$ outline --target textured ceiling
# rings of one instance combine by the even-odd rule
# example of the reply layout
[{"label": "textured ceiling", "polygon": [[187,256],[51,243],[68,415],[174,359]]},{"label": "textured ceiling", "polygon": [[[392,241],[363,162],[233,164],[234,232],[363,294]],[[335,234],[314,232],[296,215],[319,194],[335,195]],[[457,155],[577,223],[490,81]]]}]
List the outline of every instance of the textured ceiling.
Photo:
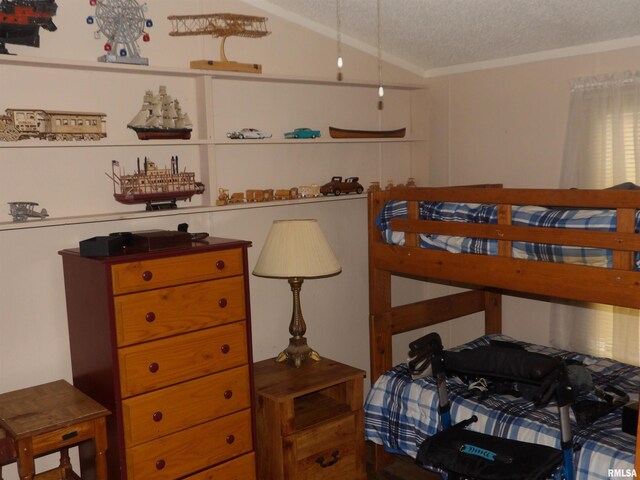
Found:
[{"label": "textured ceiling", "polygon": [[[381,41],[383,54],[403,62],[420,72],[553,50],[622,39],[637,40],[640,45],[640,39],[631,39],[640,35],[640,0],[381,0]],[[351,40],[364,43],[377,51],[377,39],[376,0],[340,0],[341,30],[347,43]],[[336,25],[336,0],[262,0],[259,4],[268,10],[271,6],[335,31]]]}]

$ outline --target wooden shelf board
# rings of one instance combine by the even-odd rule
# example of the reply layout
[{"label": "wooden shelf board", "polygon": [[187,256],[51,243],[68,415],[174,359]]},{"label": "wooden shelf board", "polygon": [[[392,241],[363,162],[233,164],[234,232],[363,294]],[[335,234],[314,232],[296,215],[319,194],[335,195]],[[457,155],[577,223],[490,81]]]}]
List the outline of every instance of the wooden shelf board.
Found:
[{"label": "wooden shelf board", "polygon": [[318,203],[338,201],[363,200],[367,198],[366,194],[351,194],[337,197],[333,196],[308,198],[284,201],[257,202],[232,204],[224,206],[213,206],[181,207],[171,210],[124,212],[108,213],[102,214],[47,218],[42,220],[29,220],[25,222],[0,222],[0,231],[20,230],[27,229],[53,227],[105,222],[123,221],[144,218],[208,213],[261,208],[271,208],[303,204]]},{"label": "wooden shelf board", "polygon": [[[362,87],[379,88],[379,84],[375,81],[364,81],[360,80],[340,81],[330,78],[321,78],[235,72],[214,71],[185,68],[144,65],[109,63],[94,61],[82,61],[66,59],[58,59],[11,55],[2,55],[0,59],[0,65],[9,65],[63,69],[118,72],[132,74],[189,77],[208,77],[214,79],[243,80],[250,81],[341,86],[350,87]],[[384,88],[406,90],[418,90],[426,88],[424,84],[392,83],[384,84]]]},{"label": "wooden shelf board", "polygon": [[424,139],[407,137],[405,138],[363,138],[341,139],[336,139],[328,137],[322,137],[314,139],[274,139],[238,140],[222,139],[212,142],[217,146],[224,146],[247,145],[258,146],[271,144],[274,145],[280,145],[284,144],[291,145],[318,144],[326,144],[365,143],[407,143],[424,141]]}]

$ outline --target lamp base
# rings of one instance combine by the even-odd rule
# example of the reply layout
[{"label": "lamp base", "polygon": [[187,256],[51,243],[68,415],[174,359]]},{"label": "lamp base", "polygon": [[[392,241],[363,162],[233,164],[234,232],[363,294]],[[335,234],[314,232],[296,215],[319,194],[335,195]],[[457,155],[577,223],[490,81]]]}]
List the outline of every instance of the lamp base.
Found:
[{"label": "lamp base", "polygon": [[276,362],[291,362],[298,369],[307,358],[318,362],[321,358],[319,354],[308,346],[306,337],[291,337],[287,348],[280,353],[276,359]]}]

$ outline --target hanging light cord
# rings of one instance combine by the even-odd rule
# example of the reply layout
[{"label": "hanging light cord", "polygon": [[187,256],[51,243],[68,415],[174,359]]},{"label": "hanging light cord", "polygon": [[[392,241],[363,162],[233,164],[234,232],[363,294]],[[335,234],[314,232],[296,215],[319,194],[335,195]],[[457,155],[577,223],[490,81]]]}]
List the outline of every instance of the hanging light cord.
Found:
[{"label": "hanging light cord", "polygon": [[377,0],[377,28],[378,50],[378,76],[379,84],[378,95],[381,99],[384,95],[383,80],[381,55],[382,57],[381,40],[381,27],[380,4],[380,0]]},{"label": "hanging light cord", "polygon": [[338,76],[338,80],[341,81],[342,79],[342,74],[341,70],[343,66],[342,50],[341,41],[341,23],[340,4],[340,0],[336,0],[336,19],[337,41],[337,58]]}]

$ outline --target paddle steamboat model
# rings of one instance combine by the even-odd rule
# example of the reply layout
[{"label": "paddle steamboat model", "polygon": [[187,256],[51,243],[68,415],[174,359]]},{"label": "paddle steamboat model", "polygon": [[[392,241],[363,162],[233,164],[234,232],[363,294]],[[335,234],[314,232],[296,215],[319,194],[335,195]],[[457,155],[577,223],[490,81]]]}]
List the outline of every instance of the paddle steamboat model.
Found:
[{"label": "paddle steamboat model", "polygon": [[143,140],[156,139],[190,139],[193,124],[187,114],[183,112],[177,99],[173,99],[167,92],[166,86],[160,86],[158,94],[155,96],[151,90],[147,90],[143,99],[143,104],[137,115],[131,120],[127,126],[135,131],[139,139]]},{"label": "paddle steamboat model", "polygon": [[146,203],[146,210],[155,210],[177,208],[176,201],[181,200],[190,200],[193,195],[202,194],[205,190],[204,184],[195,180],[195,173],[185,171],[179,172],[178,156],[171,157],[171,168],[158,168],[154,163],[145,157],[142,169],[138,158],[137,172],[125,175],[121,169],[118,161],[112,161],[112,176],[107,175],[112,179],[114,188],[114,198],[119,202],[125,204],[133,204]]},{"label": "paddle steamboat model", "polygon": [[57,13],[57,5],[54,0],[0,0],[0,54],[7,54],[9,53],[5,46],[6,43],[20,45],[24,45],[34,47],[39,47],[40,42],[39,31],[40,27],[52,32],[57,29],[56,25],[53,23],[52,18]]}]

